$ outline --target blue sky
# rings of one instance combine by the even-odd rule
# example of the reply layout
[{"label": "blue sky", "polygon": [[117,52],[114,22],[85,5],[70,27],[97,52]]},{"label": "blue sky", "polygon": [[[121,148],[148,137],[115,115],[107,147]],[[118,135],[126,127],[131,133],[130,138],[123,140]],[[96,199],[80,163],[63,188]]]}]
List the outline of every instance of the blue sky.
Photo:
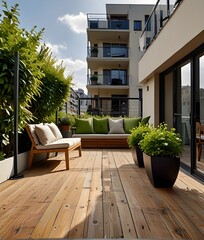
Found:
[{"label": "blue sky", "polygon": [[[19,19],[22,27],[26,28],[29,32],[36,25],[39,32],[43,28],[45,28],[42,40],[51,48],[54,56],[63,61],[66,68],[66,74],[72,74],[73,76],[74,89],[83,88],[86,92],[86,87],[85,87],[87,80],[86,76],[87,74],[87,66],[86,61],[87,49],[86,26],[87,28],[87,13],[106,13],[105,9],[106,4],[155,4],[157,0],[5,0],[9,6],[19,3],[20,15]],[[2,12],[2,4],[0,7],[0,12]]]}]

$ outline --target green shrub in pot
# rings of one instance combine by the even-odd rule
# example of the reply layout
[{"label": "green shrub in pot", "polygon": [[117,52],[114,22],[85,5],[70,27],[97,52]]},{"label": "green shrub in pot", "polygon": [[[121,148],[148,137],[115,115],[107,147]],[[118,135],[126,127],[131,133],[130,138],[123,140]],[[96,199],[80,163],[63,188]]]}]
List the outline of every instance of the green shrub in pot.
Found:
[{"label": "green shrub in pot", "polygon": [[182,141],[179,135],[173,127],[168,131],[167,124],[163,123],[156,128],[152,128],[151,131],[144,135],[144,138],[138,143],[143,152],[143,157],[145,169],[148,176],[151,182],[154,187],[165,188],[171,188],[174,184],[178,175],[179,170],[180,166],[180,160],[179,156],[182,152]]},{"label": "green shrub in pot", "polygon": [[139,142],[143,139],[146,133],[150,132],[152,127],[147,124],[143,125],[144,124],[139,124],[139,126],[135,128],[134,127],[131,131],[131,133],[128,137],[128,144],[130,148],[135,148],[133,147],[138,146]]},{"label": "green shrub in pot", "polygon": [[132,154],[134,162],[140,167],[144,167],[143,154],[139,146],[139,143],[150,130],[151,132],[151,126],[150,126],[147,124],[139,124],[139,126],[131,130],[131,134],[129,136],[127,140],[128,142],[129,147],[132,149]]},{"label": "green shrub in pot", "polygon": [[174,128],[169,129],[168,131],[167,124],[163,123],[162,123],[156,128],[152,127],[148,134],[145,135],[143,139],[139,142],[139,145],[143,152],[150,156],[177,156],[182,153],[182,141],[179,134],[178,134]]}]

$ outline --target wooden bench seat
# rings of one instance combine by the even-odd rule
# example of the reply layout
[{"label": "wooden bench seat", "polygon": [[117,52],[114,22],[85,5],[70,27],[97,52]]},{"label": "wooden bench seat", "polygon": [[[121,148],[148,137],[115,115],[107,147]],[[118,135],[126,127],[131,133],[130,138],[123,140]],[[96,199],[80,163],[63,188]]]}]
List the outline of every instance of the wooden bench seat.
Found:
[{"label": "wooden bench seat", "polygon": [[73,138],[77,137],[81,138],[81,143],[83,148],[129,148],[128,144],[127,139],[130,134],[73,134]]},{"label": "wooden bench seat", "polygon": [[79,156],[81,156],[81,139],[79,138],[63,138],[57,139],[54,141],[48,144],[44,145],[40,144],[40,141],[39,141],[35,132],[35,125],[33,124],[31,124],[26,127],[27,132],[32,144],[30,151],[28,165],[28,169],[30,169],[32,165],[33,159],[34,154],[45,153],[47,153],[47,158],[49,158],[49,153],[53,153],[54,152],[58,153],[59,152],[64,152],[65,154],[66,168],[68,171],[69,167],[69,152],[73,150],[78,149],[79,153]]}]

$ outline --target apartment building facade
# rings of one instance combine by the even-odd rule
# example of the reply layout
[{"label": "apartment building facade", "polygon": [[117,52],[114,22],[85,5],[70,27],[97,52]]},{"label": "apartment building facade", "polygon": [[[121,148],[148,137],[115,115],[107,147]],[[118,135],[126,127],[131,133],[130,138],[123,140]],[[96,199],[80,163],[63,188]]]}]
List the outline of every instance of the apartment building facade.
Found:
[{"label": "apartment building facade", "polygon": [[88,94],[91,98],[100,99],[97,101],[92,101],[89,107],[99,109],[102,114],[107,114],[115,116],[125,115],[128,116],[138,116],[141,110],[139,103],[137,98],[141,97],[141,86],[138,81],[138,62],[141,56],[141,52],[139,48],[139,39],[141,32],[150,13],[154,5],[140,5],[118,4],[106,4],[106,14],[88,14],[87,43],[87,64],[88,68],[87,81],[87,86]]},{"label": "apartment building facade", "polygon": [[[143,86],[143,113],[151,115],[150,121],[156,126],[161,122],[166,122],[169,127],[175,127],[182,137],[183,143],[183,153],[181,157],[181,165],[191,173],[194,174],[204,180],[204,154],[201,149],[201,159],[198,154],[198,136],[196,130],[197,122],[204,124],[204,30],[204,23],[203,18],[204,0],[198,0],[194,1],[190,0],[176,1],[158,0],[147,23],[152,26],[152,38],[147,40],[150,35],[145,28],[141,35],[140,42],[143,55],[139,62],[139,81]],[[158,25],[163,22],[162,26]]]}]

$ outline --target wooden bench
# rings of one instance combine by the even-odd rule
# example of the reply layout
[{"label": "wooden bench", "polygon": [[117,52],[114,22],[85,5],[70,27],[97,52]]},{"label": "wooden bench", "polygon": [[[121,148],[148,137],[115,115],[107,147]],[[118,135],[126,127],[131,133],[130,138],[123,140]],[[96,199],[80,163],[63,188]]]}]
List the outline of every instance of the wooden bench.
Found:
[{"label": "wooden bench", "polygon": [[129,148],[129,146],[127,140],[129,134],[73,134],[72,138],[79,137],[81,138],[81,143],[83,148]]},{"label": "wooden bench", "polygon": [[[55,141],[49,144],[45,145],[40,144],[40,142],[38,142],[37,136],[35,132],[35,128],[34,124],[33,124],[26,126],[26,128],[27,132],[32,144],[30,151],[28,165],[28,169],[30,169],[32,165],[33,159],[34,154],[45,153],[47,153],[47,160],[49,157],[49,153],[53,153],[53,152],[57,153],[59,152],[63,152],[65,153],[66,169],[69,170],[69,152],[73,150],[78,149],[79,153],[79,156],[81,156],[81,139],[79,138],[62,138]],[[29,126],[34,125],[31,127]]]}]

